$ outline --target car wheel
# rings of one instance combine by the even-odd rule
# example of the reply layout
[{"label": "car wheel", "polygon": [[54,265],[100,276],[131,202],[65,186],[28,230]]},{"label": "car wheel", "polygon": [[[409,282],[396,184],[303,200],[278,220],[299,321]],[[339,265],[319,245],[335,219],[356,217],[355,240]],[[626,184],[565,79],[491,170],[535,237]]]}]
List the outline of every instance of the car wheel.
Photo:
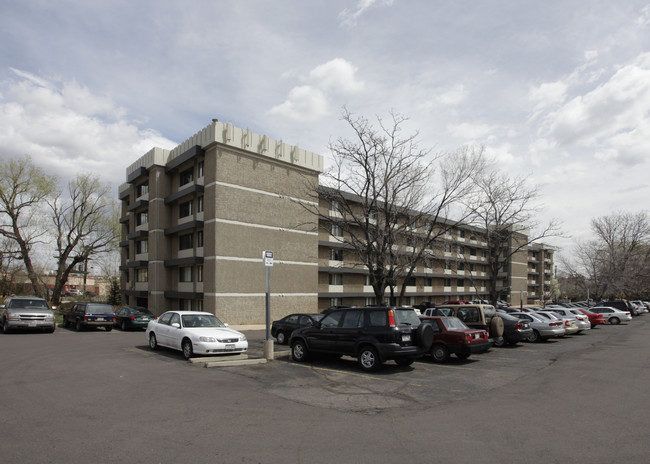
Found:
[{"label": "car wheel", "polygon": [[303,340],[297,340],[292,346],[292,359],[297,362],[302,362],[307,360],[309,355],[307,347]]},{"label": "car wheel", "polygon": [[149,335],[149,345],[150,349],[155,350],[157,350],[159,347],[155,333],[151,332]]},{"label": "car wheel", "polygon": [[620,324],[620,319],[616,317],[611,317],[609,320],[610,324],[616,325]]},{"label": "car wheel", "polygon": [[502,347],[505,346],[506,342],[506,341],[504,337],[498,337],[495,339],[494,346],[498,347]]},{"label": "car wheel", "polygon": [[282,345],[286,344],[287,340],[285,335],[284,332],[280,331],[279,331],[276,336],[278,344]]},{"label": "car wheel", "polygon": [[396,364],[400,366],[409,366],[413,364],[414,360],[413,358],[400,357],[395,359]]},{"label": "car wheel", "polygon": [[185,358],[189,360],[193,355],[193,351],[192,344],[191,340],[190,340],[186,338],[186,339],[183,340],[182,345],[182,351]]},{"label": "car wheel", "polygon": [[530,336],[526,339],[530,342],[537,342],[541,341],[541,337],[538,331],[534,329]]},{"label": "car wheel", "polygon": [[81,332],[82,326],[80,320],[77,320],[75,326],[75,330],[79,332],[80,330]]},{"label": "car wheel", "polygon": [[434,344],[431,349],[431,355],[434,362],[439,363],[443,363],[448,360],[450,355],[447,347],[443,345],[439,344]]},{"label": "car wheel", "polygon": [[418,327],[416,331],[417,341],[418,346],[425,351],[429,351],[433,343],[434,339],[434,332],[433,328],[431,324],[425,323],[421,323]]},{"label": "car wheel", "polygon": [[502,318],[498,316],[494,316],[491,320],[490,325],[490,335],[495,338],[502,337],[504,332],[504,323]]},{"label": "car wheel", "polygon": [[126,331],[127,329],[126,321],[124,319],[121,323],[121,329],[122,331]]},{"label": "car wheel", "polygon": [[374,347],[370,346],[365,346],[359,351],[358,356],[358,364],[362,370],[367,371],[373,371],[378,369],[381,365],[381,361]]}]

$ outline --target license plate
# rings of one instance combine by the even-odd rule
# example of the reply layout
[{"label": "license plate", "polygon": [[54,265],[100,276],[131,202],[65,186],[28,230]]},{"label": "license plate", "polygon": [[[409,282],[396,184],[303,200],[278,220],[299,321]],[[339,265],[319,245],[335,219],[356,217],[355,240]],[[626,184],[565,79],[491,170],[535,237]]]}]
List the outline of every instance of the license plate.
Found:
[{"label": "license plate", "polygon": [[96,321],[104,321],[104,318],[96,318]]},{"label": "license plate", "polygon": [[226,344],[225,349],[226,350],[235,350],[236,348],[235,344]]},{"label": "license plate", "polygon": [[402,337],[402,341],[405,342],[410,342],[411,340],[411,335],[409,334],[403,334]]},{"label": "license plate", "polygon": [[34,321],[30,321],[29,323],[28,321],[28,326],[30,327],[34,327],[38,324]]},{"label": "license plate", "polygon": [[474,339],[478,339],[480,338],[480,334],[476,333],[475,335],[474,333]]}]

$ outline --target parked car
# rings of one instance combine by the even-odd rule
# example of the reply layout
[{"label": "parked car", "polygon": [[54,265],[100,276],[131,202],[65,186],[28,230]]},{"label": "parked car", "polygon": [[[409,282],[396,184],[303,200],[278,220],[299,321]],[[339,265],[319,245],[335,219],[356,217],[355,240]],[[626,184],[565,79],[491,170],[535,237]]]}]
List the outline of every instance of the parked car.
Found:
[{"label": "parked car", "polygon": [[598,325],[603,325],[607,322],[603,315],[598,313],[593,312],[589,309],[579,307],[576,309],[588,317],[592,328]]},{"label": "parked car", "polygon": [[502,337],[497,338],[494,345],[498,347],[504,346],[505,344],[516,345],[519,341],[526,340],[532,335],[533,330],[530,325],[529,321],[514,317],[508,313],[505,312],[498,315],[503,319],[504,327],[504,332]]},{"label": "parked car", "polygon": [[146,308],[139,306],[125,306],[118,308],[115,312],[115,318],[114,325],[124,331],[131,329],[145,329],[150,321],[155,319],[155,315]]},{"label": "parked car", "polygon": [[605,318],[608,323],[613,325],[617,325],[624,321],[631,321],[632,317],[629,311],[622,311],[616,308],[603,306],[596,306],[591,308],[591,311],[601,314]]},{"label": "parked car", "polygon": [[288,315],[279,320],[272,322],[271,329],[271,336],[277,339],[278,344],[282,345],[287,344],[293,331],[299,328],[312,326],[325,316],[322,314],[304,314],[298,313]]},{"label": "parked car", "polygon": [[216,355],[240,353],[246,352],[248,348],[248,342],[246,336],[242,333],[229,327],[214,315],[210,313],[193,311],[167,311],[156,319],[149,322],[146,330],[146,334],[149,346],[152,350],[156,350],[161,346],[182,351],[184,358],[189,359],[196,354]]},{"label": "parked car", "polygon": [[631,305],[635,307],[635,311],[639,314],[643,314],[648,312],[648,310],[644,302],[640,300],[634,300],[629,302]]},{"label": "parked car", "polygon": [[65,328],[72,326],[78,331],[91,327],[103,327],[107,332],[112,330],[115,317],[114,307],[109,304],[86,302],[77,302],[63,310],[63,325]]},{"label": "parked car", "polygon": [[591,329],[591,323],[589,322],[589,318],[578,310],[573,308],[559,307],[552,307],[548,306],[541,311],[549,311],[556,314],[560,315],[564,319],[573,319],[576,323],[578,329],[576,333],[580,333]]},{"label": "parked car", "polygon": [[461,359],[467,359],[472,354],[488,351],[492,344],[488,341],[488,333],[484,330],[471,329],[459,319],[455,317],[443,317],[439,316],[429,317],[423,316],[419,319],[424,323],[430,324],[433,329],[434,335],[434,340],[429,352],[434,362],[443,363],[447,361],[452,353]]},{"label": "parked car", "polygon": [[491,305],[477,304],[459,304],[457,305],[440,305],[436,309],[440,316],[446,310],[452,309],[447,315],[452,315],[458,318],[471,328],[486,330],[492,343],[495,343],[496,339],[503,336],[504,328],[503,319],[499,316],[495,307]]},{"label": "parked car", "polygon": [[631,305],[629,301],[625,300],[612,300],[608,301],[600,302],[596,307],[608,307],[617,309],[623,312],[628,312],[632,317],[637,315],[635,308]]},{"label": "parked car", "polygon": [[346,308],[333,310],[312,326],[295,330],[290,339],[292,357],[295,362],[307,361],[312,353],[323,353],[338,356],[351,356],[356,358],[359,367],[366,372],[378,369],[386,360],[394,360],[398,365],[408,366],[430,349],[434,339],[433,328],[428,324],[421,323],[413,308],[380,307],[366,307],[362,308]]},{"label": "parked car", "polygon": [[55,317],[46,300],[33,296],[11,296],[6,298],[0,308],[0,319],[4,333],[8,333],[13,330],[22,329],[47,331],[51,333],[55,331],[56,326],[55,321]]},{"label": "parked car", "polygon": [[572,335],[578,333],[579,329],[574,318],[564,317],[560,314],[549,311],[545,311],[541,309],[535,313],[539,316],[549,320],[559,322],[565,330],[565,335]]},{"label": "parked car", "polygon": [[563,336],[566,332],[561,321],[553,321],[549,319],[545,319],[537,313],[531,312],[519,312],[517,313],[509,313],[513,316],[524,320],[528,320],[532,329],[533,329],[532,334],[526,339],[530,342],[538,342],[546,340],[550,338]]}]

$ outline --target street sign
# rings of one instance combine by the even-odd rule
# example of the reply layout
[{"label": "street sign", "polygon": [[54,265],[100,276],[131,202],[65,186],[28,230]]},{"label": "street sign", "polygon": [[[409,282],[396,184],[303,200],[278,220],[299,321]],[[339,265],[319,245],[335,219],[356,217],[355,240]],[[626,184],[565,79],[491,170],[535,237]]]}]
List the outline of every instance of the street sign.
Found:
[{"label": "street sign", "polygon": [[264,266],[269,267],[273,267],[273,263],[274,255],[273,251],[263,251],[263,258]]}]

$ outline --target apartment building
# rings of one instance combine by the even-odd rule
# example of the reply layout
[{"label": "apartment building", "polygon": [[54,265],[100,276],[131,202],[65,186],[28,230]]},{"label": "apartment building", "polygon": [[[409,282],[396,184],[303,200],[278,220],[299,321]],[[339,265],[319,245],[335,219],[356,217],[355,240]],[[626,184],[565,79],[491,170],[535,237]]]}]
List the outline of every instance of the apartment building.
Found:
[{"label": "apartment building", "polygon": [[262,258],[263,251],[273,251],[276,257],[271,273],[271,309],[277,315],[293,311],[315,312],[317,307],[318,255],[318,235],[311,216],[304,205],[310,203],[324,164],[321,156],[263,135],[215,121],[172,150],[154,148],[127,168],[127,182],[119,187],[119,197],[122,201],[121,282],[123,302],[147,306],[156,314],[172,309],[200,310],[214,313],[232,324],[261,323],[265,318],[266,272]]},{"label": "apartment building", "polygon": [[[122,202],[121,279],[122,296],[125,303],[147,306],[156,314],[172,309],[202,310],[216,314],[232,324],[262,324],[265,319],[266,273],[262,257],[263,250],[273,251],[275,256],[271,277],[271,312],[274,319],[292,312],[317,312],[333,305],[364,305],[376,303],[367,271],[350,251],[334,220],[337,209],[319,194],[318,176],[323,170],[322,156],[269,137],[215,121],[170,151],[154,147],[126,169],[126,182],[119,187],[119,197]],[[408,280],[403,304],[416,304],[426,301],[485,299],[489,291],[488,248],[480,229],[440,222],[446,231]],[[547,269],[552,269],[552,248],[541,245],[519,250],[497,280],[514,304],[543,296],[548,280]],[[404,252],[415,246],[405,238]]]}]

